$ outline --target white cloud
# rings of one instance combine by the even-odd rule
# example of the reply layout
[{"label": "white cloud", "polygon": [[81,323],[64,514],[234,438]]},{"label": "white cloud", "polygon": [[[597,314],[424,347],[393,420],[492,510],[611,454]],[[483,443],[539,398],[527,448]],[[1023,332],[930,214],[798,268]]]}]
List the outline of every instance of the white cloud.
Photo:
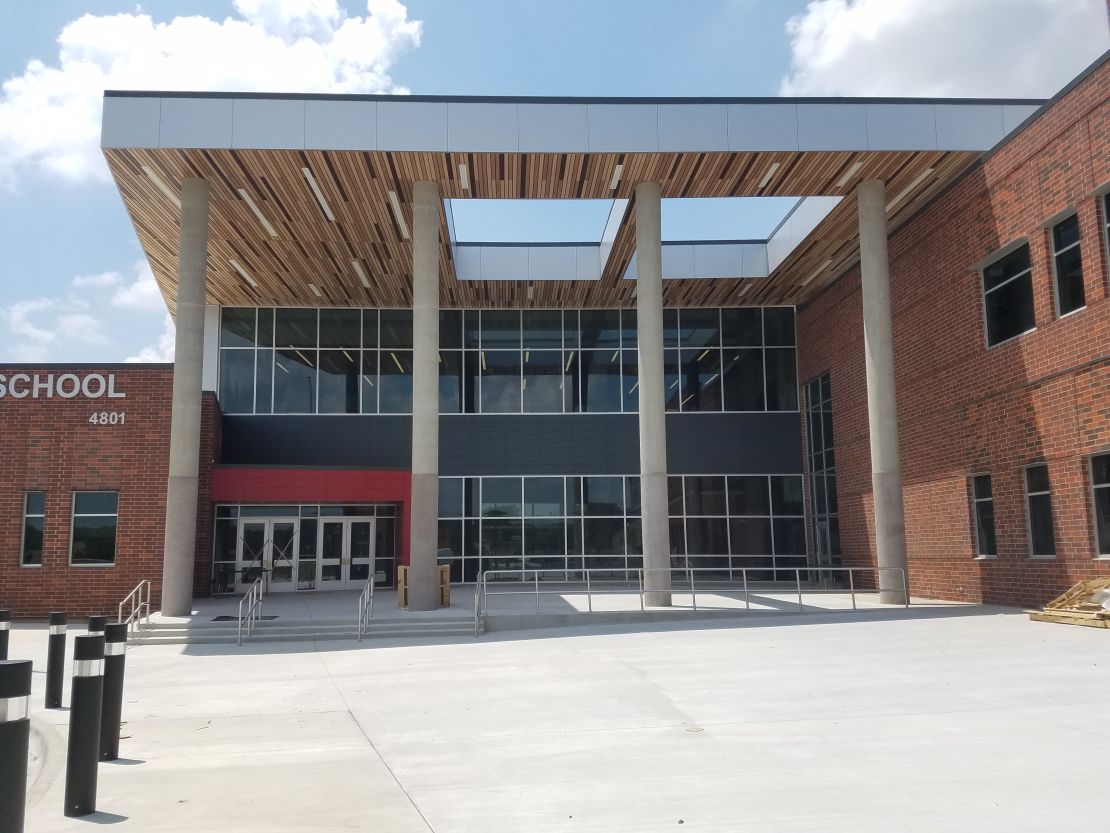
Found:
[{"label": "white cloud", "polygon": [[165,309],[165,304],[160,291],[148,262],[144,260],[135,263],[135,279],[130,283],[119,282],[111,298],[111,303],[115,306],[128,309],[154,311]]},{"label": "white cloud", "polygon": [[155,343],[142,348],[135,355],[128,357],[125,361],[131,363],[145,363],[156,362],[160,363],[173,362],[174,358],[175,336],[175,328],[171,316],[167,313],[164,318],[162,330]]},{"label": "white cloud", "polygon": [[86,312],[65,312],[58,315],[55,322],[57,336],[67,341],[84,345],[104,345],[110,342],[104,331],[103,322],[98,318]]},{"label": "white cloud", "polygon": [[16,340],[13,359],[18,362],[30,362],[45,361],[49,354],[51,346],[56,339],[55,331],[30,321],[32,316],[51,309],[55,303],[52,299],[43,297],[26,301],[17,302],[5,308],[0,308],[0,317]]},{"label": "white cloud", "polygon": [[1110,46],[1105,0],[815,0],[786,23],[792,50],[791,70],[781,83],[781,95],[1050,97]]},{"label": "white cloud", "polygon": [[148,14],[85,15],[65,26],[58,37],[59,51],[54,61],[32,60],[21,74],[5,80],[0,97],[0,184],[13,185],[24,170],[42,170],[70,181],[107,180],[108,173],[99,149],[101,101],[104,89],[215,90],[354,93],[405,92],[393,83],[389,71],[403,52],[419,45],[423,23],[410,19],[401,0],[367,0],[366,16],[349,16],[335,0],[234,0],[238,16],[219,21],[200,16],[180,17],[158,23]]},{"label": "white cloud", "polygon": [[117,272],[111,271],[102,273],[76,276],[71,282],[71,286],[77,289],[92,288],[105,288],[118,285],[122,280],[122,276]]}]

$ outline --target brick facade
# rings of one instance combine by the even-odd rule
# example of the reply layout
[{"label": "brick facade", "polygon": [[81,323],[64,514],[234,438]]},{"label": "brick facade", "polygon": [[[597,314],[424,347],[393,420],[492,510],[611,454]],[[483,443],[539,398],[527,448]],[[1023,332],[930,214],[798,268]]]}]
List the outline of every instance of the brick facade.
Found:
[{"label": "brick facade", "polygon": [[[890,237],[891,293],[909,567],[913,594],[948,599],[1039,605],[1081,579],[1110,573],[1110,561],[1096,561],[1086,456],[1110,449],[1110,305],[1107,298],[1107,242],[1099,189],[1110,182],[1110,63],[1104,63],[1059,97],[1048,109]],[[799,313],[799,382],[830,372],[841,534],[845,565],[873,565],[874,540],[859,268],[842,276]],[[992,253],[1021,237],[1029,239],[1037,330],[987,350],[985,341],[979,264]],[[1078,211],[1087,308],[1061,319],[1055,313],[1050,231],[1042,224],[1070,208]],[[1023,480],[1024,466],[1046,461],[1050,472],[1057,554],[1053,560],[1030,559]],[[968,478],[973,472],[992,474],[998,545],[997,559],[977,559]]]},{"label": "brick facade", "polygon": [[[0,367],[0,372],[10,379],[12,374],[114,374],[121,399],[0,398],[0,608],[10,608],[15,615],[40,616],[54,610],[64,610],[73,616],[114,613],[120,600],[142,579],[154,580],[153,599],[158,599],[162,568],[172,375],[171,365],[102,367]],[[71,566],[69,558],[73,492],[84,490],[118,491],[119,499],[115,564],[109,566]],[[43,491],[46,495],[42,566],[21,567],[24,492]],[[90,415],[103,411],[126,413],[125,424],[110,425],[89,424]]]}]

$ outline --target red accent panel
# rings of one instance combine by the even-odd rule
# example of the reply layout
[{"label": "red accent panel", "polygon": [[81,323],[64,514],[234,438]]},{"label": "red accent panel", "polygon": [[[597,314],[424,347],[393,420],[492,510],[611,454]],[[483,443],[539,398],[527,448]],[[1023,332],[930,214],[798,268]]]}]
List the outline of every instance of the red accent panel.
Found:
[{"label": "red accent panel", "polygon": [[291,502],[314,503],[400,503],[398,515],[400,540],[398,563],[409,564],[409,510],[411,491],[411,472],[407,470],[358,470],[215,467],[212,472],[212,501],[216,503],[280,503]]}]

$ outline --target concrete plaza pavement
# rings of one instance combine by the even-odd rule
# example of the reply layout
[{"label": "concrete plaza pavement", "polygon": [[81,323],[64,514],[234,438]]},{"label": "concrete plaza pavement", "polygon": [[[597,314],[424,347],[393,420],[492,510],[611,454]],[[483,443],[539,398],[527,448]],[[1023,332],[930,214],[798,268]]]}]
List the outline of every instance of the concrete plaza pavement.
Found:
[{"label": "concrete plaza pavement", "polygon": [[956,607],[741,619],[728,622],[681,621],[644,631],[612,626],[423,641],[284,643],[243,646],[145,646],[129,650],[121,762],[100,765],[99,813],[83,821],[61,816],[67,711],[42,711],[45,627],[21,625],[12,633],[12,656],[35,659],[35,750],[27,828],[30,833],[82,830],[91,821],[137,831],[334,831],[530,833],[552,831],[1012,831],[1092,828],[1110,814],[1110,792],[1100,760],[1110,738],[1110,634],[1098,630],[1031,622],[1011,609]]}]

